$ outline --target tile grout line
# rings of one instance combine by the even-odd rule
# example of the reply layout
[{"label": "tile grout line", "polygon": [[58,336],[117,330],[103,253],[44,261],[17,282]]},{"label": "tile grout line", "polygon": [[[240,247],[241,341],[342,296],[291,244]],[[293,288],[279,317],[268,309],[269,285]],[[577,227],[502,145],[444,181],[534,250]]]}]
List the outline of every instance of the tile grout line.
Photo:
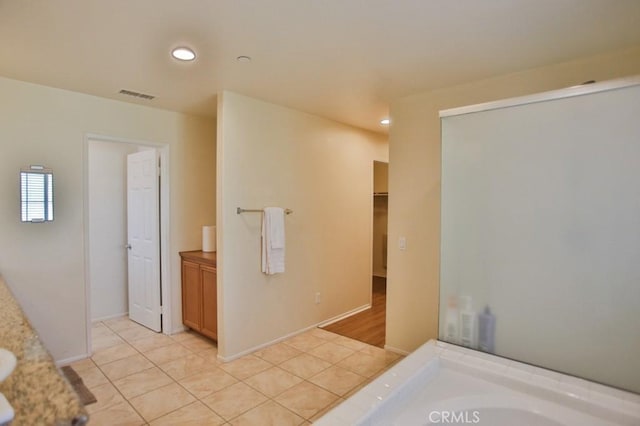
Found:
[{"label": "tile grout line", "polygon": [[[150,359],[130,341],[125,338],[117,331],[108,326],[108,325],[101,322],[101,323],[119,337],[123,339],[126,344],[131,347],[140,355],[152,364],[154,366],[126,375],[116,380],[123,379],[132,375],[136,374],[155,368],[159,369],[164,374],[173,382],[168,384],[167,384],[132,397],[132,399],[141,396],[158,389],[175,384],[179,386],[192,396],[198,401],[200,400],[174,378],[165,372],[158,363],[155,362]],[[131,403],[130,399],[123,394],[115,383],[104,372],[100,366],[91,359],[94,364],[101,372],[109,382],[123,398],[140,416],[146,423],[146,420]],[[193,350],[181,344],[172,338],[172,342],[180,344],[183,347],[191,352],[192,354],[197,355]],[[119,361],[120,361],[129,357],[125,357],[120,359],[108,362],[103,364],[104,365]],[[149,350],[154,350],[166,346],[171,345],[169,344],[162,346],[158,346]],[[183,406],[171,411],[172,412],[184,407]],[[134,327],[129,327],[121,331],[125,331],[128,329]],[[97,411],[101,411],[109,407],[106,407]],[[174,361],[175,360],[171,360],[166,363]],[[186,406],[194,402],[192,402],[185,405]],[[169,414],[170,413],[162,414],[164,415]],[[156,420],[155,418],[150,421]],[[112,347],[117,345],[113,345]],[[109,348],[107,347],[103,349]]]},{"label": "tile grout line", "polygon": [[[225,424],[248,411],[256,407],[253,407],[235,417],[228,419],[217,412],[207,404],[191,392],[186,388],[176,379],[172,376],[168,374],[163,370],[161,366],[145,356],[146,355],[132,344],[132,343],[122,336],[116,331],[111,329],[112,331],[124,340],[130,346],[146,359],[154,365],[154,367],[150,367],[149,369],[153,368],[157,368],[170,378],[173,382],[171,384],[165,385],[138,395],[135,397],[141,396],[158,389],[168,386],[172,384],[176,384],[196,400],[191,402],[166,413],[153,419],[148,422],[156,420],[162,417],[166,416],[187,406],[195,402],[199,402],[205,406],[219,417],[225,421]],[[116,389],[136,412],[138,413],[143,420],[148,423],[145,417],[140,414],[131,403],[130,400],[125,397],[122,394],[114,383],[112,384]],[[194,355],[198,354],[192,350],[174,339],[172,339],[174,343],[177,343],[188,350]],[[248,386],[251,386],[239,378],[235,376],[230,373],[225,371],[228,374],[233,377],[240,382],[244,383]],[[191,375],[186,376],[182,379],[185,379],[196,375],[200,372],[195,372]],[[267,397],[267,401],[265,403],[272,399],[265,395],[260,392],[263,396]],[[217,392],[217,390],[206,395],[205,397]],[[124,378],[138,373],[132,373],[131,375],[121,377]],[[221,388],[220,390],[225,389],[232,385]],[[166,362],[168,363],[176,360],[171,360]],[[149,370],[147,369],[139,371],[144,371]],[[112,381],[108,378],[107,376],[107,380]],[[152,350],[157,349],[157,348],[153,348]],[[269,362],[264,360],[262,361]],[[160,346],[159,348],[164,346]]]},{"label": "tile grout line", "polygon": [[[120,390],[104,372],[97,363],[96,364],[91,357],[89,358],[105,377],[114,389],[121,395],[124,400],[144,422],[143,425],[148,425],[148,423],[142,415],[125,396]],[[112,329],[102,322],[99,322],[109,329],[115,334],[122,339],[137,352],[140,353],[137,348],[136,348],[128,342],[114,330]],[[96,413],[104,410],[109,407],[104,407],[103,409],[96,411]]]},{"label": "tile grout line", "polygon": [[[154,421],[164,416],[168,415],[185,407],[197,401],[202,403],[202,401],[194,395],[173,377],[165,372],[161,367],[161,366],[150,359],[140,350],[129,341],[122,336],[116,331],[111,330],[124,340],[130,346],[154,366],[147,369],[142,370],[136,373],[133,373],[127,376],[123,376],[122,378],[128,377],[134,374],[149,370],[152,368],[156,368],[168,377],[172,382],[172,383],[150,390],[134,397],[133,398],[145,395],[160,388],[172,385],[173,384],[177,385],[190,395],[196,400],[161,415],[156,418],[147,421],[147,420],[135,407],[130,401],[130,400],[123,395],[122,394],[117,386],[113,382],[113,385],[116,389],[122,395],[125,400],[138,414],[145,422],[145,424],[150,424],[150,422]],[[179,344],[190,352],[195,355],[195,353],[189,348],[183,345],[179,342],[169,336],[168,337],[175,343]],[[169,346],[170,344],[150,349],[150,350],[154,350],[165,346]],[[219,414],[212,410],[216,415],[220,415]],[[174,361],[175,360],[171,360],[166,363]],[[108,381],[110,379],[107,377]]]},{"label": "tile grout line", "polygon": [[[228,388],[234,384],[228,385],[207,394],[200,398],[187,389],[179,380],[184,380],[202,373],[202,370],[178,379],[170,375],[157,363],[148,358],[142,350],[135,346],[135,342],[146,337],[135,338],[128,340],[119,333],[136,327],[126,327],[118,331],[103,322],[98,322],[129,346],[133,348],[137,355],[140,355],[153,366],[124,376],[116,380],[123,379],[132,375],[156,368],[169,378],[171,383],[147,391],[134,397],[141,396],[165,386],[176,384],[195,400],[190,402],[149,421],[154,421],[170,414],[196,402],[200,403],[210,410],[227,424],[250,411],[271,402],[302,419],[310,422],[315,416],[344,401],[346,397],[310,380],[333,367],[341,368],[363,379],[363,381],[347,390],[344,395],[351,395],[355,390],[363,387],[396,363],[401,357],[396,358],[388,361],[384,359],[381,367],[369,376],[364,375],[346,366],[338,365],[342,361],[358,353],[374,357],[371,353],[366,352],[371,345],[349,338],[345,338],[359,343],[351,346],[342,344],[345,340],[334,341],[342,336],[329,338],[321,337],[314,333],[308,334],[323,342],[305,350],[283,341],[282,343],[293,349],[298,353],[279,362],[272,362],[260,356],[255,353],[251,355],[269,365],[264,369],[243,379],[221,367],[219,362],[214,362],[213,367],[222,371],[256,392],[266,400],[228,419],[206,404],[203,399]],[[330,394],[335,399],[308,417],[302,416],[280,403],[276,398],[301,383],[306,383]],[[272,368],[276,368],[302,381],[281,391],[273,396],[267,395],[246,381]],[[301,376],[280,366],[284,363],[303,354],[329,364],[306,378]],[[352,351],[352,353],[334,362],[317,356],[309,352],[327,343],[333,343]],[[108,382],[147,425],[147,421],[137,410],[114,383],[95,362],[91,356],[90,361],[104,375]],[[176,340],[171,336],[167,336],[173,342],[148,349],[146,353],[176,343],[194,355],[210,349],[193,350],[181,342],[187,339]],[[119,359],[102,364],[103,366],[126,358]],[[177,358],[165,362],[165,364],[181,359]],[[106,349],[118,345],[115,344],[101,349]],[[110,407],[104,407],[96,412],[105,410]],[[326,333],[335,334],[324,329]],[[211,347],[217,349],[217,344]]]}]

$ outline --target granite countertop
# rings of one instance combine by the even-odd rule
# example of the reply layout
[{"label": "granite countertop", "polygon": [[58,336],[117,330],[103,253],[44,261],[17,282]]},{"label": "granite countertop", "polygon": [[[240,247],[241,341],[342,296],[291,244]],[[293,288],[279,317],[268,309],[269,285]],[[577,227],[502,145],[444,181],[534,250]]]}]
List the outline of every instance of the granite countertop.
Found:
[{"label": "granite countertop", "polygon": [[88,418],[87,412],[69,383],[59,371],[52,358],[39,339],[2,277],[0,277],[0,346],[13,352],[18,360],[15,370],[4,382],[0,383],[0,390],[16,412],[11,426],[30,425],[84,425]]}]

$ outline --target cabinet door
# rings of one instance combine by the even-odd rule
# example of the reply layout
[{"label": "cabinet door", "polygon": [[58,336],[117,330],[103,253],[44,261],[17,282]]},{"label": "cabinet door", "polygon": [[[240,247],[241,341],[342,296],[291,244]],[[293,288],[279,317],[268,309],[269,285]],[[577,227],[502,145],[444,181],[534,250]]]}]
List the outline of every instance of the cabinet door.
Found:
[{"label": "cabinet door", "polygon": [[201,331],[202,299],[202,290],[199,264],[186,261],[182,261],[182,316],[184,325],[197,331]]},{"label": "cabinet door", "polygon": [[201,266],[200,269],[202,285],[202,322],[201,333],[209,337],[217,340],[217,276],[216,269],[208,266]]}]

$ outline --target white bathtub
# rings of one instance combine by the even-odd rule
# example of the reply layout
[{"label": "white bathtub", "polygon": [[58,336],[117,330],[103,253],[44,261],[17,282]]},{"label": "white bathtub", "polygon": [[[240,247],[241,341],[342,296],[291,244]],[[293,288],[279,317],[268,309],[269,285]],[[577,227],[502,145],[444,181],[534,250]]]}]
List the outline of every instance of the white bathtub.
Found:
[{"label": "white bathtub", "polygon": [[540,426],[573,426],[640,425],[640,395],[625,392],[569,376],[440,342],[430,341],[316,422],[319,426],[386,425],[410,426],[415,425],[450,425],[473,424],[490,426],[515,425]]}]

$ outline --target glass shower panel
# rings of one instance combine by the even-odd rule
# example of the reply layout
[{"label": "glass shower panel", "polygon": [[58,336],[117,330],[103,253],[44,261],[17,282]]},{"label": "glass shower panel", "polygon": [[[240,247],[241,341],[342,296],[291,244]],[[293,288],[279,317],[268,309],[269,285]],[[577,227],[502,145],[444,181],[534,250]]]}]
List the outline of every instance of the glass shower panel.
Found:
[{"label": "glass shower panel", "polygon": [[627,88],[450,116],[442,117],[442,193],[439,339],[640,393],[640,209],[640,142],[640,85]]}]

